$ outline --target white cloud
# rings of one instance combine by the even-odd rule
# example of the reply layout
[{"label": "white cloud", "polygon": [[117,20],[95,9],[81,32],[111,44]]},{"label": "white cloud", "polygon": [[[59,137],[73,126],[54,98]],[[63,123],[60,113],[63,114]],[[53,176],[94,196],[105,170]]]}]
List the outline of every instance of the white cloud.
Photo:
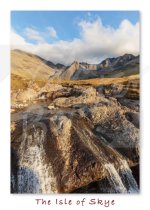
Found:
[{"label": "white cloud", "polygon": [[18,34],[12,29],[11,32],[11,48],[14,49],[18,49],[26,51],[31,51],[29,49],[31,48],[32,44],[26,42],[24,38]]},{"label": "white cloud", "polygon": [[51,38],[57,38],[57,34],[56,30],[52,27],[47,27],[47,29]]},{"label": "white cloud", "polygon": [[25,51],[31,52],[36,54],[46,59],[56,63],[62,63],[67,65],[71,63],[75,60],[88,62],[91,63],[99,63],[103,58],[110,57],[122,55],[126,53],[139,54],[139,23],[134,25],[127,20],[123,20],[120,25],[117,29],[115,29],[109,26],[107,27],[103,25],[100,19],[98,19],[92,22],[86,21],[80,21],[78,25],[80,28],[80,38],[75,38],[71,41],[58,40],[57,42],[51,44],[39,42],[40,43],[32,45],[32,47],[20,36],[13,31],[11,36],[14,37],[12,41],[12,46],[19,44],[18,48],[21,49],[23,44]]},{"label": "white cloud", "polygon": [[80,28],[81,26],[81,31],[82,41],[83,39],[85,43],[88,43],[89,49],[92,49],[97,55],[110,56],[117,56],[121,54],[127,53],[131,53],[135,54],[139,53],[139,22],[135,25],[133,25],[127,20],[122,21],[120,25],[117,29],[115,29],[109,26],[107,27],[103,26],[103,25],[100,19],[97,19],[94,23],[83,21],[79,23]]},{"label": "white cloud", "polygon": [[44,39],[41,33],[40,32],[35,30],[31,28],[26,28],[24,31],[25,36],[30,40],[33,40],[39,42],[44,42]]}]

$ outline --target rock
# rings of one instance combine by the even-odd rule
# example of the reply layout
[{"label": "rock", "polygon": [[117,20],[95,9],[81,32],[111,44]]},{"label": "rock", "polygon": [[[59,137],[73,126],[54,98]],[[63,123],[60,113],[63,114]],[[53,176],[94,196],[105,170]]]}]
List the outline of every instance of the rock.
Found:
[{"label": "rock", "polygon": [[113,101],[110,101],[110,103],[106,105],[104,104],[100,104],[93,107],[91,107],[90,112],[92,120],[95,126],[95,130],[97,135],[102,137],[107,141],[109,145],[117,150],[121,154],[129,159],[134,162],[138,162],[139,156],[139,131],[135,125],[136,124],[138,123],[138,119],[136,114],[132,114],[132,119],[134,120],[129,119],[129,116],[127,119],[127,115],[126,110],[122,109],[123,108]]},{"label": "rock", "polygon": [[[139,163],[139,127],[138,98],[130,98],[125,94],[122,99],[112,95],[110,87],[104,87],[103,93],[93,86],[87,85],[70,85],[68,86],[56,85],[54,89],[52,84],[48,84],[37,92],[35,90],[31,91],[27,87],[27,91],[22,99],[24,103],[13,100],[13,109],[20,109],[19,113],[12,113],[11,135],[12,162],[13,162],[11,171],[12,193],[60,193],[83,192],[90,192],[107,193],[123,193],[138,192],[138,187],[129,167],[136,167]],[[28,105],[28,99],[35,94],[38,103],[38,97],[44,97],[44,103],[30,104],[27,109],[23,106]],[[22,95],[23,91],[19,90],[16,98]]]},{"label": "rock", "polygon": [[17,123],[13,122],[11,124],[11,132],[14,132],[16,129],[16,124]]},{"label": "rock", "polygon": [[14,113],[16,110],[15,109],[11,109],[11,113]]},{"label": "rock", "polygon": [[55,106],[51,105],[50,106],[49,104],[48,109],[52,110],[50,109],[55,109]]},{"label": "rock", "polygon": [[139,105],[139,100],[136,100],[124,98],[121,98],[118,100],[122,106],[126,107],[131,110],[134,111],[139,112],[139,108],[140,110]]},{"label": "rock", "polygon": [[16,163],[14,163],[15,173],[18,174],[22,174],[22,180],[18,180],[20,177],[13,174],[16,184],[19,183],[18,189],[12,189],[20,192],[25,193],[27,189],[24,186],[25,178],[23,174],[27,174],[35,182],[38,187],[37,189],[31,189],[37,193],[55,193],[70,192],[94,181],[102,179],[108,175],[108,171],[106,165],[112,163],[117,171],[121,170],[123,157],[118,153],[108,146],[103,144],[101,140],[96,137],[92,132],[92,128],[93,126],[90,121],[85,118],[79,116],[78,114],[58,112],[57,114],[48,117],[44,117],[38,122],[34,121],[35,115],[31,115],[29,119],[27,119],[27,128],[26,126],[21,129],[22,125],[24,124],[22,120],[18,123],[12,135],[17,137],[13,139],[12,144],[13,152],[15,152],[18,159]]},{"label": "rock", "polygon": [[[96,98],[96,89],[92,87],[87,87],[89,88],[84,89],[81,96],[75,97],[74,96],[67,98],[61,97],[63,98],[59,98],[55,100],[54,99],[54,104],[58,107],[71,107],[75,105],[84,104],[91,104],[95,102]],[[81,93],[81,90],[80,91]]]},{"label": "rock", "polygon": [[139,128],[139,117],[140,119],[139,113],[131,112],[126,112],[125,115],[128,121],[131,121],[129,122],[133,123],[133,125],[137,128]]}]

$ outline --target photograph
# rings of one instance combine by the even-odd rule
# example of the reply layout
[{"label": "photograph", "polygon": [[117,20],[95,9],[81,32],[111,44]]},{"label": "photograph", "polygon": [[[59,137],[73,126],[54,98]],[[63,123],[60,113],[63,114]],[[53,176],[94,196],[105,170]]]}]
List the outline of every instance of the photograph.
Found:
[{"label": "photograph", "polygon": [[11,137],[10,148],[11,152],[10,163],[10,194],[16,194],[125,194],[140,194],[140,183],[140,26],[140,11],[132,11],[54,11],[11,10],[10,40],[11,106]]}]

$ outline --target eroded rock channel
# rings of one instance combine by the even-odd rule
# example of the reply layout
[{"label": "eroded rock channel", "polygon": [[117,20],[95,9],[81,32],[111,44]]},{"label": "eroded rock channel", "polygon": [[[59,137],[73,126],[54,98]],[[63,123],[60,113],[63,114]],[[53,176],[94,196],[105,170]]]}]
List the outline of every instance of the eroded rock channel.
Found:
[{"label": "eroded rock channel", "polygon": [[[40,89],[33,87],[31,92],[28,87],[25,96],[21,91],[13,93],[11,133],[12,166],[11,173],[11,189],[12,193],[41,193],[45,194],[50,193],[137,193],[139,190],[139,176],[138,172],[139,168],[139,97],[137,91],[130,90],[130,88],[120,84],[115,86],[115,95],[111,87],[105,86],[79,85],[56,85],[50,83]],[[126,90],[120,98],[122,89]]]}]

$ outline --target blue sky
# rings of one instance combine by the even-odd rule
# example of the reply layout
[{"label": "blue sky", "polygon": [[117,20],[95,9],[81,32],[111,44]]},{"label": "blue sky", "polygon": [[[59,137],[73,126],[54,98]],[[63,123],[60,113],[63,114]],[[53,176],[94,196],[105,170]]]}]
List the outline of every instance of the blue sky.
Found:
[{"label": "blue sky", "polygon": [[[117,28],[121,22],[125,19],[129,20],[130,22],[134,24],[139,21],[139,12],[137,11],[104,11],[98,12],[100,11],[61,11],[13,11],[11,15],[11,24],[13,28],[17,32],[23,36],[24,36],[23,30],[28,27],[30,27],[36,30],[41,31],[45,31],[46,28],[50,26],[54,28],[57,32],[59,40],[60,39],[67,40],[71,40],[75,37],[79,37],[80,36],[79,29],[77,25],[79,21],[84,20],[94,21],[95,20],[99,17],[102,21],[104,26],[112,26],[113,28]],[[47,37],[47,41],[49,42],[53,41],[51,39]],[[31,40],[30,41],[34,43],[34,42],[35,41]]]},{"label": "blue sky", "polygon": [[[63,62],[68,64],[75,59],[83,59],[88,62],[98,62],[104,58],[110,56],[116,56],[123,53],[131,53],[136,54],[138,50],[139,34],[139,28],[140,16],[138,11],[67,11],[12,11],[11,16],[12,40],[13,38],[12,44],[23,50],[32,52],[46,59],[50,59],[55,62]],[[55,56],[46,56],[47,52]],[[70,53],[74,48],[74,52]],[[68,60],[65,61],[67,56]]]}]

